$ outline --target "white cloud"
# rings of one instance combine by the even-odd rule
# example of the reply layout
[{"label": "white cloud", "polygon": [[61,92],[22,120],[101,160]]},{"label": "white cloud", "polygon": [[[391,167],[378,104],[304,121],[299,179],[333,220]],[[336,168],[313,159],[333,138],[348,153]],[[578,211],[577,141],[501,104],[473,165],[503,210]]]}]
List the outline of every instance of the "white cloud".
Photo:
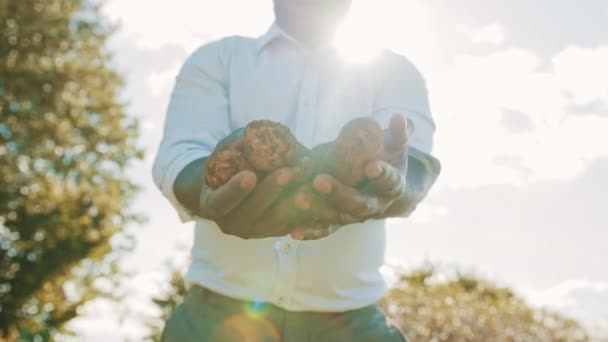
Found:
[{"label": "white cloud", "polygon": [[175,78],[183,62],[179,61],[180,62],[175,63],[172,67],[165,70],[156,71],[152,71],[148,76],[147,83],[148,81],[148,86],[152,95],[157,96],[164,95],[170,92],[170,90],[174,83]]},{"label": "white cloud", "polygon": [[[554,57],[549,68],[543,67],[543,61],[528,50],[511,48],[480,56],[464,55],[457,57],[450,66],[427,75],[431,88],[432,105],[438,124],[436,151],[445,166],[440,183],[455,186],[478,186],[482,184],[527,184],[537,181],[571,179],[580,173],[590,161],[608,155],[605,133],[608,129],[608,118],[599,116],[570,115],[566,112],[573,96],[578,102],[608,99],[608,82],[602,81],[608,78],[608,48],[584,49],[571,47]],[[514,135],[504,123],[504,109],[527,115],[532,128]],[[499,158],[516,158],[529,173],[523,173],[495,162]]]},{"label": "white cloud", "polygon": [[[144,318],[158,317],[160,313],[158,307],[152,303],[151,298],[166,292],[169,285],[169,276],[168,271],[162,263],[155,271],[136,273],[126,282],[121,285],[119,292],[125,294],[124,299],[117,303],[102,299],[96,299],[86,304],[79,312],[79,316],[69,323],[69,328],[78,332],[78,336],[72,339],[66,337],[63,341],[80,341],[84,340],[93,342],[118,341],[126,339],[132,341],[142,341],[149,331],[145,325]],[[181,260],[174,263],[180,268],[185,263]],[[183,258],[184,254],[179,256]]]},{"label": "white cloud", "polygon": [[505,40],[505,34],[503,26],[495,23],[496,24],[491,24],[476,30],[470,29],[463,27],[461,29],[462,32],[470,38],[471,42],[478,44],[501,45]]},{"label": "white cloud", "polygon": [[104,299],[98,299],[88,303],[81,309],[79,309],[79,316],[68,323],[67,328],[77,332],[77,336],[71,337],[66,336],[61,338],[61,341],[70,342],[84,341],[95,342],[134,340],[142,340],[146,333],[146,329],[141,320],[133,319],[129,319],[128,324],[121,323],[121,308],[116,304]]},{"label": "white cloud", "polygon": [[[407,224],[426,224],[436,219],[443,217],[447,215],[449,211],[447,207],[434,205],[425,202],[420,204],[416,209],[414,213],[407,219]],[[400,222],[400,220],[391,221],[392,224]]]},{"label": "white cloud", "polygon": [[554,66],[557,82],[574,97],[575,101],[579,103],[586,103],[601,98],[608,98],[608,47],[592,49],[587,49],[571,46],[566,49],[552,59],[552,63]]},{"label": "white cloud", "polygon": [[581,279],[572,279],[560,283],[543,291],[529,291],[525,292],[529,300],[537,306],[546,307],[560,312],[578,320],[593,333],[606,337],[608,334],[608,281],[593,281]]},{"label": "white cloud", "polygon": [[[575,305],[577,302],[576,296],[582,292],[589,291],[605,297],[608,301],[608,281],[602,282],[601,281],[597,282],[587,280],[575,279],[571,279],[551,287],[545,291],[538,294],[535,298],[536,303],[542,305],[550,305],[558,307],[566,307]],[[608,305],[602,305],[602,307],[606,308],[606,313],[608,316]]]}]

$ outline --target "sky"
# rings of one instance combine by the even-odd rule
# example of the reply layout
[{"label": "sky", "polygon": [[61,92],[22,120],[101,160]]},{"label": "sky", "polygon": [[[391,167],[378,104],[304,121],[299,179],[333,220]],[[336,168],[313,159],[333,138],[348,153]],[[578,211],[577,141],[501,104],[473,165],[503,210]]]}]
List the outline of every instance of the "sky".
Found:
[{"label": "sky", "polygon": [[[345,24],[343,43],[354,59],[379,44],[405,55],[420,68],[428,83],[433,114],[437,124],[435,155],[442,161],[443,172],[431,193],[410,219],[390,221],[387,263],[413,267],[429,260],[448,267],[469,270],[514,289],[536,305],[552,308],[583,321],[591,327],[608,330],[608,145],[608,1],[602,0],[460,0],[354,0],[352,11]],[[175,213],[151,181],[151,164],[161,136],[166,106],[176,72],[190,52],[206,42],[228,35],[260,36],[273,21],[272,1],[222,0],[185,0],[161,1],[139,0],[109,0],[103,11],[110,19],[121,22],[121,28],[110,42],[117,68],[128,82],[122,97],[129,102],[128,112],[142,120],[141,146],[147,151],[146,158],[128,173],[144,187],[133,207],[148,216],[148,222],[136,229],[137,249],[123,263],[135,273],[121,289],[128,297],[117,316],[117,307],[99,300],[84,308],[85,317],[74,321],[72,326],[89,341],[129,339],[137,340],[143,330],[137,316],[151,312],[149,297],[166,287],[166,261],[184,266],[192,237],[192,225],[181,225]]]}]

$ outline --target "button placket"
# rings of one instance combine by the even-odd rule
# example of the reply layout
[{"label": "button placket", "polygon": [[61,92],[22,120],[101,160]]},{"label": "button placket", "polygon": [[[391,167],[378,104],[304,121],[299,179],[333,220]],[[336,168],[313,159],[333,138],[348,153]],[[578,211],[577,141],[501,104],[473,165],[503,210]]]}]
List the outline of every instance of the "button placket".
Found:
[{"label": "button placket", "polygon": [[314,128],[316,124],[315,106],[316,104],[315,94],[317,93],[316,85],[318,72],[316,63],[314,59],[304,68],[302,79],[298,101],[299,107],[299,111],[297,120],[298,124],[297,125],[300,130],[304,145],[312,147],[314,135]]},{"label": "button placket", "polygon": [[302,107],[307,110],[310,108],[311,104],[311,102],[309,98],[304,98],[302,101]]},{"label": "button placket", "polygon": [[295,286],[297,267],[297,242],[288,236],[281,239],[275,243],[274,247],[277,264],[277,279],[275,299],[278,305],[285,305],[289,303],[292,298],[294,292]]}]

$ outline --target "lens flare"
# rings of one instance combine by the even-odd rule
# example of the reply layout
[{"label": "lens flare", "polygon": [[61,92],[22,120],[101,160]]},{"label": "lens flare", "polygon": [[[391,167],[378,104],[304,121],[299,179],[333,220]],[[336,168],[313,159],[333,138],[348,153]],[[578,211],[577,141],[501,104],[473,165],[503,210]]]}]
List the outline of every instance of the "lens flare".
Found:
[{"label": "lens flare", "polygon": [[281,338],[279,329],[268,319],[264,313],[264,308],[254,308],[248,307],[242,311],[228,317],[223,321],[219,325],[211,334],[211,341],[220,340],[240,341],[247,342],[276,341],[280,341]]},{"label": "lens flare", "polygon": [[267,310],[268,304],[264,302],[259,300],[255,300],[255,301],[250,302],[246,307],[244,311],[246,313],[252,318],[256,319],[262,317]]}]

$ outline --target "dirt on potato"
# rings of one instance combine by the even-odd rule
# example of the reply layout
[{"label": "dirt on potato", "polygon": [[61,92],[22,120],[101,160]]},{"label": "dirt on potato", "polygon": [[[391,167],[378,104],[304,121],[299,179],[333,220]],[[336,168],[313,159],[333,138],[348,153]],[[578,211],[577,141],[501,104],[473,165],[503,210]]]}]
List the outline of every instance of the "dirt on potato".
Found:
[{"label": "dirt on potato", "polygon": [[310,151],[301,145],[286,126],[269,120],[260,120],[254,121],[247,125],[239,137],[212,154],[207,162],[205,170],[205,180],[208,186],[214,189],[226,183],[232,177],[243,170],[250,170],[256,173],[261,179],[267,174],[282,167],[295,166],[306,157],[311,160],[316,171],[309,174],[312,178],[315,173],[329,173],[346,185],[355,186],[365,178],[365,165],[374,159],[378,159],[382,151],[383,143],[383,130],[373,118],[361,117],[349,121],[341,130],[336,140],[331,142],[318,145]]},{"label": "dirt on potato", "polygon": [[280,168],[293,165],[296,155],[301,147],[294,136],[287,127],[281,124],[267,120],[256,120],[246,126],[241,136],[227,144],[220,149],[212,153],[206,163],[204,174],[206,184],[214,190],[224,184],[231,178],[238,173],[245,170],[250,170],[261,176]]},{"label": "dirt on potato", "polygon": [[245,129],[242,139],[242,150],[245,157],[255,170],[270,172],[280,168],[291,164],[298,146],[297,140],[286,126],[267,120],[261,120],[250,123]]},{"label": "dirt on potato", "polygon": [[205,167],[205,181],[210,188],[216,189],[227,182],[232,177],[242,171],[248,170],[252,170],[251,166],[243,156],[241,152],[235,149],[227,148],[229,149],[220,150],[213,153],[211,157],[207,161]]}]

